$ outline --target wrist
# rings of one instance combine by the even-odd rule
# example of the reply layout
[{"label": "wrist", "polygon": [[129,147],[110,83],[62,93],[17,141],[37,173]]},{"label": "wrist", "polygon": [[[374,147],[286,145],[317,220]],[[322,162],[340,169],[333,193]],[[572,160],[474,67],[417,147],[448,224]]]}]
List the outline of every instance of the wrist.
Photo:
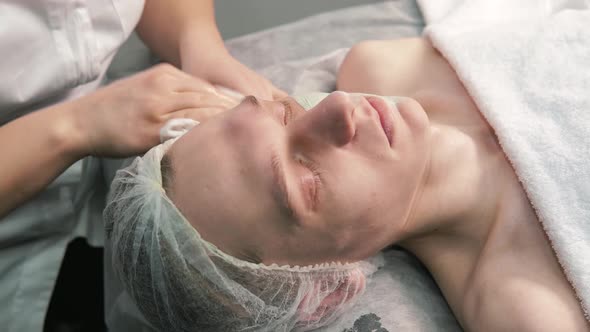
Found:
[{"label": "wrist", "polygon": [[188,69],[207,68],[211,62],[230,55],[218,30],[214,22],[207,23],[205,22],[195,22],[185,27],[179,39],[179,53],[180,67],[184,70]]},{"label": "wrist", "polygon": [[53,146],[57,147],[68,159],[78,160],[91,154],[92,150],[89,143],[91,141],[86,137],[88,132],[84,128],[81,115],[79,116],[75,101],[70,101],[54,106],[50,111],[50,115],[55,121],[51,135],[51,138],[54,143]]}]

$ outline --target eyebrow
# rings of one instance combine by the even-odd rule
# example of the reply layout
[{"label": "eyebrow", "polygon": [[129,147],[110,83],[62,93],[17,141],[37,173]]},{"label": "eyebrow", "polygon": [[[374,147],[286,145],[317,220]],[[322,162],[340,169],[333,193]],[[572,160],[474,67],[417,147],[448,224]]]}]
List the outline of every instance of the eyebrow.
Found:
[{"label": "eyebrow", "polygon": [[274,149],[271,153],[270,161],[272,173],[272,188],[273,197],[280,208],[281,212],[285,216],[290,219],[294,219],[295,214],[292,206],[288,190],[286,184],[286,178],[283,166],[277,153]]},{"label": "eyebrow", "polygon": [[258,107],[260,106],[260,102],[259,101],[255,96],[251,95],[244,97],[240,103],[245,102],[250,104],[256,107]]}]

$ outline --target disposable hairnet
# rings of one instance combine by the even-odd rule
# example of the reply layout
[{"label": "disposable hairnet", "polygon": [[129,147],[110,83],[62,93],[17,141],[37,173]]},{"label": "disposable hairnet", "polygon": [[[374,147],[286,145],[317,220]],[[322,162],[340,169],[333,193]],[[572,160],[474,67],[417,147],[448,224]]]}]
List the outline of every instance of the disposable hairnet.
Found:
[{"label": "disposable hairnet", "polygon": [[364,290],[367,277],[375,271],[379,264],[378,260],[344,264],[336,263],[299,267],[256,264],[240,260],[224,253],[214,245],[203,239],[170,200],[162,184],[161,161],[164,154],[176,140],[170,140],[148,151],[145,156],[136,158],[129,167],[118,172],[112,184],[105,214],[107,237],[111,241],[113,269],[138,308],[153,327],[165,331],[308,331],[331,323],[350,307]]}]

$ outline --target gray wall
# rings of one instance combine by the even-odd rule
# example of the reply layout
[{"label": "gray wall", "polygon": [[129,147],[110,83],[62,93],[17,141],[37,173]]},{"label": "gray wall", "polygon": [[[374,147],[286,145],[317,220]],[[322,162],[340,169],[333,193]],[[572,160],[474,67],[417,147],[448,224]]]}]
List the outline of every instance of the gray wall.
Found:
[{"label": "gray wall", "polygon": [[282,24],[294,21],[304,17],[326,11],[347,7],[384,1],[382,0],[215,0],[217,22],[224,39],[230,38]]}]

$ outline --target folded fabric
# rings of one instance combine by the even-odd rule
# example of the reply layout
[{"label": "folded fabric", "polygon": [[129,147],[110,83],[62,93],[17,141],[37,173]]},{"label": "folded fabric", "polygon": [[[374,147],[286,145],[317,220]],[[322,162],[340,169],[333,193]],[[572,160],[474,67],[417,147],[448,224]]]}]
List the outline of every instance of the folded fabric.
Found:
[{"label": "folded fabric", "polygon": [[586,315],[590,308],[590,261],[586,258],[590,253],[590,167],[587,160],[590,155],[590,34],[590,3],[586,1],[570,1],[504,0],[488,1],[480,0],[464,1],[448,0],[432,1],[423,0],[418,2],[429,21],[425,33],[454,69],[486,119],[494,129],[503,149],[513,166],[557,255],[558,260],[579,298]]},{"label": "folded fabric", "polygon": [[199,124],[199,122],[195,120],[187,118],[175,118],[177,119],[172,119],[166,122],[164,126],[160,130],[160,142],[162,143],[170,139],[176,138],[183,135],[195,126]]}]

